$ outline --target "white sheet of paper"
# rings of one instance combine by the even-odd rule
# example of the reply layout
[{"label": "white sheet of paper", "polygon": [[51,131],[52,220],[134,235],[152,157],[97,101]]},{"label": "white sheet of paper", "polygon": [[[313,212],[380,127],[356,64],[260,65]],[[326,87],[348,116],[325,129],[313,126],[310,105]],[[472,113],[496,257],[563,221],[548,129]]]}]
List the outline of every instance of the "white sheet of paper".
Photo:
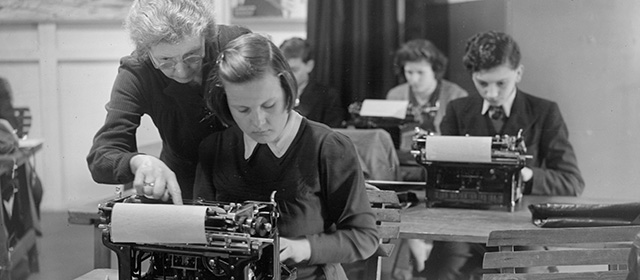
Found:
[{"label": "white sheet of paper", "polygon": [[391,117],[399,119],[404,119],[406,116],[407,107],[409,102],[408,100],[391,100],[369,99],[365,99],[362,104],[360,112],[360,116],[381,117]]},{"label": "white sheet of paper", "polygon": [[111,238],[113,242],[127,242],[152,244],[156,243],[173,244],[182,244],[186,243],[197,244],[207,244],[204,224],[207,206],[185,205],[157,204],[123,203],[116,203],[113,208],[111,219]]},{"label": "white sheet of paper", "polygon": [[491,162],[491,151],[492,137],[468,136],[428,136],[426,140],[425,147],[426,159],[430,161],[470,162],[486,163]]}]

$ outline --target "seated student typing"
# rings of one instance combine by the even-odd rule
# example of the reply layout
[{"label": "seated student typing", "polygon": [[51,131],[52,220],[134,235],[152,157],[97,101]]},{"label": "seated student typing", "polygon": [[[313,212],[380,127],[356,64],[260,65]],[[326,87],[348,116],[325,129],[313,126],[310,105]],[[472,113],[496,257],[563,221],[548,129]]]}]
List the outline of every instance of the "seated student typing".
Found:
[{"label": "seated student typing", "polygon": [[[520,172],[525,183],[524,194],[543,195],[580,195],[585,187],[572,146],[568,139],[568,130],[556,103],[526,93],[517,87],[522,77],[524,68],[520,61],[521,56],[519,47],[512,37],[504,33],[491,31],[477,34],[468,40],[463,61],[471,76],[478,93],[464,98],[451,101],[440,127],[443,135],[493,136],[497,134],[517,135],[519,130],[523,131],[527,152],[532,158]],[[426,274],[428,279],[481,279],[482,256],[486,250],[484,244],[449,242],[434,242],[434,246],[426,265]]]},{"label": "seated student typing", "polygon": [[258,34],[248,34],[231,41],[219,55],[212,78],[207,80],[207,103],[229,127],[204,139],[200,146],[194,196],[210,200],[237,202],[248,200],[268,200],[271,193],[276,190],[275,199],[281,211],[278,227],[281,237],[281,262],[297,268],[298,279],[347,279],[340,264],[365,259],[372,255],[377,247],[378,240],[374,216],[367,198],[363,176],[354,146],[347,137],[334,131],[327,126],[307,119],[292,110],[296,99],[297,87],[293,74],[280,50],[266,38]]}]

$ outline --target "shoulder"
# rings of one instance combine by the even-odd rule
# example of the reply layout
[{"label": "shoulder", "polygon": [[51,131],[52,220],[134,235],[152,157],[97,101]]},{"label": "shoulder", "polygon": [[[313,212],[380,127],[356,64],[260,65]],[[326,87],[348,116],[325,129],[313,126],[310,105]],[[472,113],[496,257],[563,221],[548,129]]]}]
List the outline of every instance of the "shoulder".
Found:
[{"label": "shoulder", "polygon": [[527,105],[532,108],[536,108],[534,110],[540,112],[552,110],[554,111],[559,110],[558,104],[554,101],[540,97],[532,95],[518,89],[518,93],[516,93],[522,97]]},{"label": "shoulder", "polygon": [[386,99],[397,100],[404,100],[408,99],[409,87],[408,83],[403,83],[389,90],[387,94]]},{"label": "shoulder", "polygon": [[305,118],[303,121],[305,128],[305,132],[313,139],[317,139],[320,146],[325,147],[335,146],[335,148],[347,146],[353,146],[353,144],[349,138],[345,135],[336,131],[325,124],[310,120]]},{"label": "shoulder", "polygon": [[483,100],[479,95],[475,94],[476,95],[470,95],[452,100],[449,102],[450,106],[455,107],[464,107],[479,103],[481,104]]},{"label": "shoulder", "polygon": [[458,85],[454,83],[447,80],[442,79],[441,82],[441,93],[445,94],[452,99],[455,99],[460,97],[464,97],[468,95],[467,91]]}]

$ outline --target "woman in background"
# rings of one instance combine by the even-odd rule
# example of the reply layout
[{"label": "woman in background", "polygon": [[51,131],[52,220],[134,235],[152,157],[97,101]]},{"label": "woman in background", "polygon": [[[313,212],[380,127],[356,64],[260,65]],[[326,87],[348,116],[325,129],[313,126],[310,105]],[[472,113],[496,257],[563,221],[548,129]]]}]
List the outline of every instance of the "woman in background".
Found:
[{"label": "woman in background", "polygon": [[395,54],[394,63],[403,74],[406,82],[391,89],[387,94],[387,100],[409,100],[409,113],[422,129],[435,133],[440,133],[439,125],[445,113],[446,106],[451,100],[469,95],[459,86],[443,78],[446,72],[448,60],[440,50],[428,40],[422,39],[414,39],[402,45]]},{"label": "woman in background", "polygon": [[[237,27],[219,26],[215,24],[210,1],[198,0],[137,0],[133,3],[124,25],[135,45],[135,51],[129,56],[122,58],[117,76],[106,108],[107,112],[105,123],[97,132],[87,160],[93,178],[97,183],[114,184],[124,184],[132,182],[138,193],[156,199],[168,200],[171,195],[175,203],[182,203],[182,198],[191,198],[198,156],[197,148],[201,140],[213,132],[224,128],[205,106],[202,81],[212,67],[220,49],[230,40],[250,31]],[[149,115],[157,128],[162,142],[162,150],[159,158],[137,152],[136,131],[144,114]]]},{"label": "woman in background", "polygon": [[[395,64],[404,75],[406,82],[391,89],[387,95],[387,100],[408,100],[409,104],[407,113],[416,123],[418,127],[435,134],[440,134],[440,124],[445,114],[447,104],[452,100],[469,95],[466,91],[456,84],[444,79],[447,68],[448,60],[440,50],[430,41],[423,39],[414,39],[403,44],[397,51],[395,55]],[[415,239],[402,240],[394,253],[397,257],[393,273],[394,279],[412,279],[424,270],[425,264],[433,244],[429,241]],[[426,181],[426,171],[416,163],[414,158],[410,153],[410,146],[414,132],[414,126],[408,126],[402,131],[401,146],[398,155],[402,165],[401,172],[403,181]]]},{"label": "woman in background", "polygon": [[278,227],[281,237],[280,259],[286,264],[297,268],[297,279],[347,279],[341,263],[348,263],[367,258],[373,254],[378,245],[375,219],[366,195],[364,179],[353,143],[345,136],[334,131],[327,126],[307,119],[294,111],[297,87],[292,71],[277,46],[261,35],[248,33],[231,42],[219,56],[216,71],[208,81],[209,106],[230,126],[227,130],[215,133],[203,140],[200,147],[200,157],[194,190],[195,197],[217,201],[240,202],[247,200],[268,201],[272,192],[276,191],[275,199],[281,211]]}]

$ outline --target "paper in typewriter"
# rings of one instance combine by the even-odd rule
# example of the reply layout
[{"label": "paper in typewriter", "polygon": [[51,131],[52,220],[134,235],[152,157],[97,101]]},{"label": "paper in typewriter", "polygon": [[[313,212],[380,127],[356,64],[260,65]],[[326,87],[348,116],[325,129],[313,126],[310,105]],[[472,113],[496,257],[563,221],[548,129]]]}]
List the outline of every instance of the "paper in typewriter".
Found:
[{"label": "paper in typewriter", "polygon": [[150,244],[154,243],[177,244],[187,243],[198,244],[206,244],[205,223],[207,206],[159,204],[119,203],[114,205],[111,220],[111,236],[112,242],[117,243],[121,242],[144,243]]},{"label": "paper in typewriter", "polygon": [[426,138],[425,148],[426,160],[431,161],[465,162],[488,163],[492,161],[491,154],[492,137],[462,136],[434,136]]}]

